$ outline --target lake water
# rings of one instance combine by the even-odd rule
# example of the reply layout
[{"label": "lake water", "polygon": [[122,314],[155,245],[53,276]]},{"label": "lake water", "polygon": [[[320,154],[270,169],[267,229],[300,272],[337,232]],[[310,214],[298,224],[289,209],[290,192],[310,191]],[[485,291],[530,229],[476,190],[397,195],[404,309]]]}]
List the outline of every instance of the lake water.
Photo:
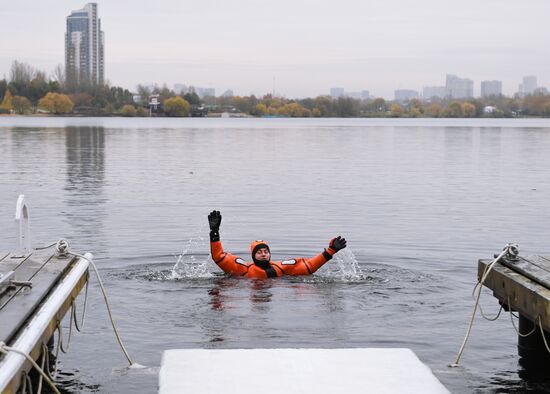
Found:
[{"label": "lake water", "polygon": [[[62,355],[60,381],[67,392],[156,392],[162,350],[173,348],[290,348],[410,347],[453,393],[524,393],[550,389],[550,381],[527,375],[518,363],[516,334],[506,313],[493,323],[478,317],[459,369],[449,369],[464,336],[473,305],[471,293],[476,281],[477,259],[493,257],[507,242],[519,243],[521,254],[550,254],[550,120],[515,120],[175,119],[0,118],[0,225],[3,230],[0,251],[15,249],[14,209],[18,194],[24,193],[30,207],[34,246],[48,245],[65,236],[75,251],[93,253],[107,287],[121,335],[131,355],[147,369],[128,370],[113,335],[96,279],[92,275],[85,329],[73,336],[70,353]],[[226,249],[247,259],[251,240],[268,239],[274,258],[318,255],[333,236],[344,235],[349,247],[311,277],[259,281],[225,278],[209,258],[207,214],[215,208],[222,212],[221,238]],[[487,314],[496,314],[499,305],[486,288],[481,301]],[[243,366],[252,370],[269,366]]]}]

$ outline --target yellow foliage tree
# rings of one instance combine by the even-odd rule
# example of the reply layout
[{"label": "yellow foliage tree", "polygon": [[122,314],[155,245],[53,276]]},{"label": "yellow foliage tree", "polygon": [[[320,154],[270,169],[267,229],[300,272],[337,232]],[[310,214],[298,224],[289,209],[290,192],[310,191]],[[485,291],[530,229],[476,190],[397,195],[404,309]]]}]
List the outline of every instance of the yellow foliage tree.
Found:
[{"label": "yellow foliage tree", "polygon": [[322,114],[320,109],[316,108],[313,108],[312,112],[312,116],[315,117],[321,117]]},{"label": "yellow foliage tree", "polygon": [[441,105],[434,103],[428,108],[428,113],[433,117],[439,117],[442,115],[443,111],[443,109]]},{"label": "yellow foliage tree", "polygon": [[13,105],[12,100],[13,102],[13,97],[9,89],[6,92],[0,107],[6,110],[11,110],[13,109]]},{"label": "yellow foliage tree", "polygon": [[258,116],[265,116],[268,111],[266,106],[264,103],[260,103],[256,105],[255,110],[255,114]]},{"label": "yellow foliage tree", "polygon": [[128,105],[124,105],[121,109],[121,114],[124,116],[128,117],[132,117],[136,116],[136,110],[134,106],[132,105],[126,104]]},{"label": "yellow foliage tree", "polygon": [[51,113],[60,114],[69,113],[73,111],[74,105],[72,101],[67,95],[56,93],[49,92],[44,97],[39,100],[38,105],[39,108]]},{"label": "yellow foliage tree", "polygon": [[297,102],[289,103],[284,105],[277,110],[278,114],[282,116],[297,117],[310,117],[312,112],[305,108]]},{"label": "yellow foliage tree", "polygon": [[186,100],[179,96],[178,96],[164,100],[164,111],[168,116],[181,117],[187,117],[189,114],[190,105]]},{"label": "yellow foliage tree", "polygon": [[400,116],[404,112],[402,107],[399,104],[395,103],[391,105],[390,110],[392,115],[395,116]]},{"label": "yellow foliage tree", "polygon": [[476,113],[476,108],[473,104],[468,102],[464,102],[463,104],[462,102],[462,108],[463,116],[466,117],[475,117]]}]

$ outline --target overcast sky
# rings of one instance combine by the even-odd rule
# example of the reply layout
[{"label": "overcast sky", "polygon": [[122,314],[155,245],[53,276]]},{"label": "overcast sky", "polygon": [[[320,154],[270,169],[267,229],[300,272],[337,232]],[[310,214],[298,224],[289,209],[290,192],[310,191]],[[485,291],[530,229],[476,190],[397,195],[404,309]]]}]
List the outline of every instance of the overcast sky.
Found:
[{"label": "overcast sky", "polygon": [[[273,90],[274,80],[276,92],[287,97],[301,97],[328,94],[331,87],[343,87],[347,92],[369,90],[373,95],[393,98],[393,89],[412,89],[421,91],[423,86],[443,86],[447,72],[474,79],[475,93],[479,94],[481,80],[502,80],[505,95],[515,93],[523,75],[537,75],[539,86],[550,87],[550,34],[546,31],[550,15],[550,0],[394,0],[390,1],[370,0],[278,0],[274,1],[250,0],[98,0],[98,7],[106,42],[106,78],[113,84],[134,90],[138,83],[166,83],[171,89],[174,83],[215,88],[218,95],[228,88],[241,95],[261,95]],[[64,38],[66,18],[72,10],[80,9],[87,3],[71,0],[20,0],[2,2],[0,13],[2,17],[0,40],[0,75],[8,77],[12,60],[24,61],[48,72],[64,61]]]}]

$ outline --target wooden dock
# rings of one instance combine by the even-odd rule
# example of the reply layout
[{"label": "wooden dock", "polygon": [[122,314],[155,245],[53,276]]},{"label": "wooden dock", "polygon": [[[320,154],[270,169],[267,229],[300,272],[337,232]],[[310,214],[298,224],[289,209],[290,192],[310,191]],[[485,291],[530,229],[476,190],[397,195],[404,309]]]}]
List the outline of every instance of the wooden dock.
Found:
[{"label": "wooden dock", "polygon": [[[497,262],[486,278],[484,285],[493,291],[493,295],[498,299],[500,304],[507,310],[519,312],[519,332],[523,335],[518,335],[518,354],[527,361],[543,362],[547,367],[550,362],[550,355],[544,340],[550,345],[550,257],[534,255],[526,257],[518,256],[514,258],[507,255]],[[478,277],[481,277],[492,260],[479,260],[478,267]],[[540,325],[545,332],[545,338],[541,335]]]},{"label": "wooden dock", "polygon": [[[43,347],[50,339],[82,288],[88,279],[88,260],[70,256],[55,256],[53,247],[42,251],[35,251],[23,257],[8,253],[0,253],[0,341],[29,355],[36,360],[40,357]],[[15,393],[19,388],[22,376],[30,371],[32,365],[22,356],[13,352],[6,355],[0,353],[0,393]]]}]

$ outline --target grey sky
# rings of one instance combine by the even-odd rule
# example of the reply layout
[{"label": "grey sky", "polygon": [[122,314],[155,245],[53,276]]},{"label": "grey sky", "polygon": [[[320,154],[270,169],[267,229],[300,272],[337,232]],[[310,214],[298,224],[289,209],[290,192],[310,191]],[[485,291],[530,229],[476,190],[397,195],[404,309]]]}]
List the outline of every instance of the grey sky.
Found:
[{"label": "grey sky", "polygon": [[[98,1],[99,13],[106,38],[106,77],[112,84],[134,89],[137,83],[166,83],[170,88],[175,83],[215,88],[218,95],[228,88],[241,95],[254,94],[260,95],[272,91],[274,77],[276,91],[287,97],[315,96],[328,93],[330,87],[342,87],[349,91],[370,90],[371,94],[391,98],[396,88],[421,90],[423,86],[444,85],[446,72],[473,79],[477,95],[481,80],[502,79],[504,94],[514,93],[523,75],[537,75],[539,85],[550,87],[550,35],[545,30],[550,13],[550,0],[515,1],[511,0],[395,0],[391,1],[351,0],[315,1],[311,0],[280,0],[269,2],[258,0],[114,0]],[[57,64],[64,62],[64,44],[65,20],[71,11],[82,7],[87,1],[63,0],[45,1],[17,0],[1,4],[2,28],[0,47],[0,74],[8,75],[12,60],[25,61],[50,73]]]}]

